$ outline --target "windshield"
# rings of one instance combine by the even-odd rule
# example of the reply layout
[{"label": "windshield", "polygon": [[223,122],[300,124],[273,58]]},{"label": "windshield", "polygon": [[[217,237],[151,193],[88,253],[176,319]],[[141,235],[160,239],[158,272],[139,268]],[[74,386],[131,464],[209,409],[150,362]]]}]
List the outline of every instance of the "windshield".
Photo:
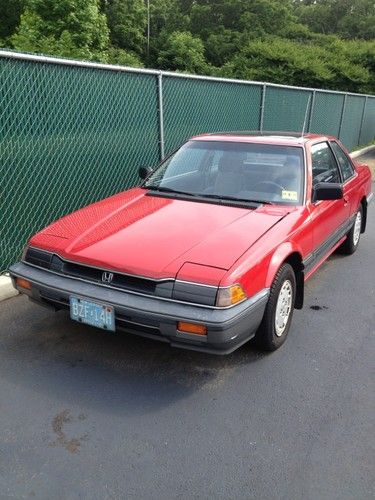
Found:
[{"label": "windshield", "polygon": [[267,203],[288,204],[301,204],[303,189],[303,151],[302,147],[226,142],[204,141],[189,141],[162,163],[156,171],[152,173],[143,186],[147,188],[210,198],[233,199],[244,201],[254,201]]}]

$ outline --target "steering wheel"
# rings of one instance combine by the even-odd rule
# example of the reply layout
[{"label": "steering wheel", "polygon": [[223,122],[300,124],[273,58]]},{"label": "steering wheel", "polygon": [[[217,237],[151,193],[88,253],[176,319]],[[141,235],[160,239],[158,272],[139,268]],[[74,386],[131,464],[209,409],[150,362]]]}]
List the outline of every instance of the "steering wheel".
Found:
[{"label": "steering wheel", "polygon": [[253,190],[256,190],[257,185],[258,186],[265,185],[269,185],[277,188],[277,189],[282,191],[286,189],[281,185],[273,181],[260,181],[253,186]]}]

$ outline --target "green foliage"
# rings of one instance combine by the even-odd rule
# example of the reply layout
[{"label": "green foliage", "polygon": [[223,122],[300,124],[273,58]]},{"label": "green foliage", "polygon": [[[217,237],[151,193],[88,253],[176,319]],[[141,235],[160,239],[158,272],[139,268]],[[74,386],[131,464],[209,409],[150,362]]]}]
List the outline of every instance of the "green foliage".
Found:
[{"label": "green foliage", "polygon": [[132,51],[140,55],[144,53],[146,45],[145,31],[147,23],[147,12],[143,0],[108,0],[105,5],[104,11],[107,17],[110,34],[110,38],[113,45],[119,48]]},{"label": "green foliage", "polygon": [[214,65],[219,67],[223,65],[237,53],[242,47],[244,38],[244,35],[236,31],[235,31],[222,28],[216,32],[209,35],[205,44],[207,59]]},{"label": "green foliage", "polygon": [[24,2],[23,0],[0,0],[0,11],[1,15],[0,22],[0,40],[5,40],[9,38],[14,32],[19,24],[22,11],[23,10]]},{"label": "green foliage", "polygon": [[141,60],[134,52],[128,51],[114,47],[110,47],[107,53],[107,62],[111,64],[115,64],[125,66],[136,67],[140,68],[144,67],[144,66]]},{"label": "green foliage", "polygon": [[[342,88],[354,92],[362,92],[368,90],[371,79],[371,74],[368,68],[356,62],[347,50],[344,42],[334,38],[325,39],[323,43],[306,43],[274,37],[263,40],[255,40],[250,42],[229,62],[222,69],[221,74],[225,76],[232,76],[245,79],[270,81],[281,84],[316,87],[322,87],[335,89]],[[363,57],[368,57],[368,53],[364,52]]]},{"label": "green foliage", "polygon": [[160,52],[158,59],[159,68],[175,70],[192,73],[200,73],[205,72],[208,68],[204,55],[204,46],[201,39],[193,36],[190,32],[173,32],[168,38],[164,47]]},{"label": "green foliage", "polygon": [[[193,73],[209,74],[298,85],[368,93],[375,93],[375,0],[148,0],[53,0],[0,0],[0,47],[9,47],[28,52],[36,52],[80,59],[96,60],[135,67],[148,66]],[[150,34],[149,47],[147,40],[148,29]]]},{"label": "green foliage", "polygon": [[316,0],[312,2],[309,0],[295,0],[295,4],[300,21],[307,25],[315,32],[326,34],[337,34],[345,38],[351,39],[356,38],[371,40],[375,38],[375,2],[371,0]]},{"label": "green foliage", "polygon": [[11,39],[14,49],[32,52],[50,53],[61,56],[87,59],[106,60],[105,51],[108,47],[109,37],[105,16],[99,12],[97,0],[60,0],[56,2],[52,0],[26,0],[26,8],[21,17],[20,25]]}]

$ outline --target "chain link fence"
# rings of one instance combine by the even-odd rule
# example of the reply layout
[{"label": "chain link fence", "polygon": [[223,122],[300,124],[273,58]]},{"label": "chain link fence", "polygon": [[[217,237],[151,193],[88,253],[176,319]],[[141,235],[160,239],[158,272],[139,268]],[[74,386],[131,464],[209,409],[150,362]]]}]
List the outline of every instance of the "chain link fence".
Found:
[{"label": "chain link fence", "polygon": [[236,130],[302,130],[337,135],[349,149],[373,140],[375,132],[375,96],[365,96],[311,89],[283,87],[276,85],[201,77],[148,70],[141,70],[0,51],[0,270],[4,270],[19,257],[26,240],[36,231],[63,215],[90,203],[130,187],[138,182],[137,171],[139,165],[156,165],[167,154],[192,135],[205,132]]}]

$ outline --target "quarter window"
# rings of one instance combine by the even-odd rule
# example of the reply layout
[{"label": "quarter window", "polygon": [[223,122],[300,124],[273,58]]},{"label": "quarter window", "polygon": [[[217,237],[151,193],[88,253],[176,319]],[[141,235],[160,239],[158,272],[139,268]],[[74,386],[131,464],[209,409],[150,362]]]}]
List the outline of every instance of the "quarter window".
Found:
[{"label": "quarter window", "polygon": [[312,166],[313,186],[320,182],[329,183],[340,183],[341,181],[337,163],[333,154],[327,143],[323,142],[312,146]]},{"label": "quarter window", "polygon": [[330,142],[331,146],[335,154],[341,169],[341,170],[344,182],[345,181],[354,175],[354,170],[352,164],[350,160],[342,149],[339,145],[339,144],[335,142]]}]

